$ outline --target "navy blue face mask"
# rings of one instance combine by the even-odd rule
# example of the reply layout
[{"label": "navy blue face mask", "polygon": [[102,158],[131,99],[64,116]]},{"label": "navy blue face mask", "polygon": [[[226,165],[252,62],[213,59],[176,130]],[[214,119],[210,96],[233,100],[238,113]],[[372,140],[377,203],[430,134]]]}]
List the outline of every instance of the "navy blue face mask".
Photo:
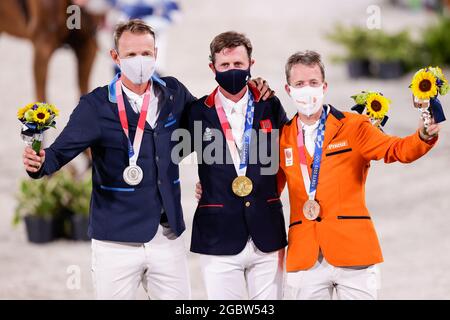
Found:
[{"label": "navy blue face mask", "polygon": [[222,88],[230,94],[234,95],[240,92],[247,84],[251,76],[250,72],[250,68],[245,70],[239,69],[233,69],[222,72],[216,71],[216,75],[215,79]]}]

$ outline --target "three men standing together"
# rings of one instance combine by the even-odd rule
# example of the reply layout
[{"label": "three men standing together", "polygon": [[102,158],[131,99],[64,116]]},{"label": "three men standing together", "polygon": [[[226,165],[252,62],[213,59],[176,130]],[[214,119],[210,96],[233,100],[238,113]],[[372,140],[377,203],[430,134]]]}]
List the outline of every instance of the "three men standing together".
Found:
[{"label": "three men standing together", "polygon": [[[253,62],[251,42],[244,35],[234,32],[220,33],[211,43],[210,67],[219,85],[210,95],[196,100],[182,83],[172,77],[158,78],[153,75],[157,53],[153,30],[137,19],[117,27],[111,56],[121,71],[108,86],[100,88],[81,98],[66,127],[53,144],[38,155],[27,147],[23,157],[25,168],[32,178],[53,174],[89,146],[92,150],[93,166],[93,185],[89,234],[92,238],[92,270],[97,299],[134,299],[140,282],[148,289],[149,297],[157,299],[190,299],[190,288],[186,255],[182,234],[185,228],[181,206],[179,168],[170,156],[176,142],[171,139],[175,129],[186,128],[194,138],[196,128],[201,127],[202,141],[193,141],[189,151],[197,151],[198,158],[212,150],[216,162],[199,161],[198,171],[202,188],[200,200],[194,217],[191,250],[199,254],[207,295],[211,299],[282,299],[283,293],[286,234],[280,194],[286,180],[289,188],[291,211],[287,257],[287,284],[296,299],[317,299],[330,298],[334,287],[341,299],[376,298],[376,290],[365,287],[373,272],[375,264],[382,261],[378,241],[364,201],[364,185],[370,161],[384,158],[386,162],[411,162],[423,155],[435,144],[439,126],[433,125],[406,138],[390,137],[373,127],[366,117],[343,112],[322,103],[327,87],[324,68],[319,55],[310,51],[294,54],[286,65],[286,90],[297,106],[298,114],[289,122],[279,101],[266,86],[249,82]],[[266,171],[267,163],[260,157],[263,152],[280,160],[280,170]],[[279,145],[273,143],[280,130]],[[331,151],[331,145],[340,145],[338,149]]]}]

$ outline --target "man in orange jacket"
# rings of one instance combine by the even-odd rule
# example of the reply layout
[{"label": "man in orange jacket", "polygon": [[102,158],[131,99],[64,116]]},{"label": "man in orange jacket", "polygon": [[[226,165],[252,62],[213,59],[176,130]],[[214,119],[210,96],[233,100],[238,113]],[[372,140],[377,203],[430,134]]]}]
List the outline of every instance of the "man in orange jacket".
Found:
[{"label": "man in orange jacket", "polygon": [[439,125],[433,124],[426,129],[422,126],[412,135],[402,138],[387,135],[373,125],[365,115],[342,112],[329,105],[323,105],[323,96],[327,89],[324,67],[319,54],[310,51],[293,54],[286,63],[287,92],[296,104],[298,113],[283,129],[280,138],[280,157],[279,190],[280,194],[287,180],[291,209],[287,258],[287,285],[293,299],[331,299],[335,287],[338,299],[377,299],[377,264],[383,261],[378,239],[366,205],[364,188],[370,161],[384,159],[385,163],[395,162],[410,163],[427,153],[437,141]]}]

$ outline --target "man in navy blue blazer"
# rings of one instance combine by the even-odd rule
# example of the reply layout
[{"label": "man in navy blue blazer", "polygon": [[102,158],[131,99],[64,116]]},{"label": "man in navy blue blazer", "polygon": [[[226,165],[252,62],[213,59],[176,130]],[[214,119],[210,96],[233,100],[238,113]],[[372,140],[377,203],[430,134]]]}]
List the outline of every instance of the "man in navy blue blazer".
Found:
[{"label": "man in navy blue blazer", "polygon": [[200,99],[191,106],[189,120],[191,136],[201,138],[194,140],[192,148],[197,152],[198,162],[198,170],[202,192],[194,217],[191,247],[191,251],[200,254],[202,272],[209,299],[282,299],[284,261],[284,249],[287,244],[285,225],[281,202],[277,191],[278,151],[278,131],[287,121],[286,113],[276,96],[262,102],[259,92],[249,82],[251,67],[254,63],[251,42],[245,35],[234,32],[225,32],[215,37],[211,44],[210,66],[219,85],[211,94]]},{"label": "man in navy blue blazer", "polygon": [[[53,144],[38,155],[28,148],[24,155],[24,165],[30,176],[36,178],[54,173],[87,148],[91,148],[93,163],[93,183],[89,235],[92,239],[92,269],[96,297],[100,299],[133,299],[141,282],[147,290],[150,298],[159,299],[190,299],[190,289],[185,246],[181,235],[185,229],[181,206],[179,168],[170,158],[172,144],[171,133],[180,126],[180,118],[186,105],[195,99],[182,83],[172,77],[159,78],[152,76],[157,55],[153,30],[141,21],[132,20],[118,26],[115,33],[116,48],[111,51],[112,58],[120,67],[122,73],[117,75],[108,86],[101,87],[82,97],[78,105],[73,112],[67,125]],[[142,142],[139,150],[131,150],[138,155],[135,165],[141,169],[142,182],[127,184],[123,170],[130,165],[129,151],[134,142],[140,117],[146,94],[150,97],[146,119],[143,119]],[[122,99],[128,124],[129,139],[124,131],[118,109],[118,99]]]}]

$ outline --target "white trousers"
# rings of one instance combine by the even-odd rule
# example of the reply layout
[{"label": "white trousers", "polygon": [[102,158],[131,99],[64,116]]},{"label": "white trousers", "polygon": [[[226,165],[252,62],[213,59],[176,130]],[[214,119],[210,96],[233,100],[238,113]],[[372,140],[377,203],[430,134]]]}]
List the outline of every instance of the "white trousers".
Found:
[{"label": "white trousers", "polygon": [[92,240],[92,273],[94,286],[97,299],[136,299],[137,290],[141,282],[150,299],[167,299],[178,300],[191,298],[191,292],[187,261],[187,254],[182,236],[176,237],[169,228],[160,225],[154,238],[149,243],[126,243]]},{"label": "white trousers", "polygon": [[259,300],[273,300],[282,298],[284,277],[284,257],[285,249],[283,249],[269,253],[264,253],[257,249],[252,240],[249,240],[245,248],[238,255],[200,255],[200,259],[203,279],[205,284],[208,299],[213,300],[240,300],[244,299]]},{"label": "white trousers", "polygon": [[294,272],[288,272],[286,277],[287,287],[286,298],[300,300],[329,300],[333,298],[333,291],[336,289],[337,299],[342,300],[373,300],[377,299],[377,293],[379,286],[379,271],[377,265],[357,267],[336,267],[328,263],[325,258],[321,255],[315,265],[309,270]]}]

